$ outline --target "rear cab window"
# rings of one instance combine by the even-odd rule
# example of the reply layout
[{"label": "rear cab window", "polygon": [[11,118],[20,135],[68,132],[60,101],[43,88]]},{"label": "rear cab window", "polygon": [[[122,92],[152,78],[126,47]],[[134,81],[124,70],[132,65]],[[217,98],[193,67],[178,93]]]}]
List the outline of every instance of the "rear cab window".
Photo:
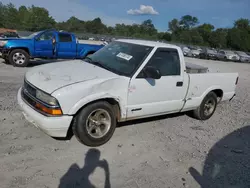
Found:
[{"label": "rear cab window", "polygon": [[71,34],[63,33],[59,33],[58,36],[59,42],[72,42],[72,38]]}]

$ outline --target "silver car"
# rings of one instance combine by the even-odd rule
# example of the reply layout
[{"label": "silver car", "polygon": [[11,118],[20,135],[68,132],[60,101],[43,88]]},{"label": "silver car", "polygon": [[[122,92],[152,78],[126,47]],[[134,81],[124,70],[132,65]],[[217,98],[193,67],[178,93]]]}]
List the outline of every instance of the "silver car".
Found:
[{"label": "silver car", "polygon": [[192,57],[198,58],[201,52],[202,51],[198,48],[194,47],[190,47],[191,51]]},{"label": "silver car", "polygon": [[250,56],[246,53],[241,51],[237,51],[235,52],[240,58],[239,62],[240,61],[241,62],[245,62],[249,63],[250,61]]},{"label": "silver car", "polygon": [[217,53],[217,58],[218,60],[231,61],[239,61],[240,59],[239,54],[238,56],[235,52],[227,50],[219,50],[218,55]]}]

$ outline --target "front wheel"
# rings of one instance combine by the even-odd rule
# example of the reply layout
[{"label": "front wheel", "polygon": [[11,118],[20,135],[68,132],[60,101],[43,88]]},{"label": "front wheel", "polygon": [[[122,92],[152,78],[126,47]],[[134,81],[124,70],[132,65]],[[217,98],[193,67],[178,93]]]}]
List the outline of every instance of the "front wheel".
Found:
[{"label": "front wheel", "polygon": [[85,145],[93,147],[99,146],[104,144],[109,141],[109,140],[112,136],[115,130],[116,126],[116,117],[112,107],[110,104],[104,101],[100,101],[89,105],[83,108],[75,117],[73,123],[72,129],[74,134],[78,140],[80,142]]},{"label": "front wheel", "polygon": [[195,110],[193,112],[194,117],[199,120],[208,120],[214,113],[216,109],[217,105],[217,95],[213,92],[211,92],[207,94],[207,95],[203,100],[200,106]]},{"label": "front wheel", "polygon": [[11,51],[9,55],[9,61],[13,66],[20,67],[27,67],[27,66],[29,63],[29,54],[24,50],[20,49],[16,49],[12,51]]}]

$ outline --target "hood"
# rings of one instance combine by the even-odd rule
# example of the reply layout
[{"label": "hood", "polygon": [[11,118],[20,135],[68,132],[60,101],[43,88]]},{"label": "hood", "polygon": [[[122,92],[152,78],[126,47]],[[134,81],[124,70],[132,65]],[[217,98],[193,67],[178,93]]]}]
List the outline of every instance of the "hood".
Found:
[{"label": "hood", "polygon": [[250,56],[248,55],[238,55],[242,58],[250,58]]},{"label": "hood", "polygon": [[20,38],[0,38],[0,41],[29,41],[32,39]]},{"label": "hood", "polygon": [[54,91],[58,89],[72,84],[91,80],[96,79],[105,79],[114,78],[120,76],[111,72],[99,67],[83,61],[84,60],[73,60],[71,61],[57,62],[38,66],[29,70],[25,75],[25,79],[30,83],[36,87],[50,94]]},{"label": "hood", "polygon": [[209,54],[216,55],[217,53],[213,51],[210,51],[206,53]]},{"label": "hood", "polygon": [[200,54],[200,51],[198,50],[191,50],[192,53],[196,54]]}]

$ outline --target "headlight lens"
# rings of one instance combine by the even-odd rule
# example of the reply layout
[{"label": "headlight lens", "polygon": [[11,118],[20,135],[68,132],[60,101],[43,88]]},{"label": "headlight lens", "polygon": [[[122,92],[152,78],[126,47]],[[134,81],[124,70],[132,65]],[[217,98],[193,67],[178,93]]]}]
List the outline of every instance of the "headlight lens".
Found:
[{"label": "headlight lens", "polygon": [[5,43],[6,45],[8,41],[0,41],[0,45],[1,47],[5,46]]},{"label": "headlight lens", "polygon": [[41,100],[41,101],[53,106],[57,106],[58,105],[57,100],[53,97],[39,90],[36,90],[36,98],[40,100]]}]

